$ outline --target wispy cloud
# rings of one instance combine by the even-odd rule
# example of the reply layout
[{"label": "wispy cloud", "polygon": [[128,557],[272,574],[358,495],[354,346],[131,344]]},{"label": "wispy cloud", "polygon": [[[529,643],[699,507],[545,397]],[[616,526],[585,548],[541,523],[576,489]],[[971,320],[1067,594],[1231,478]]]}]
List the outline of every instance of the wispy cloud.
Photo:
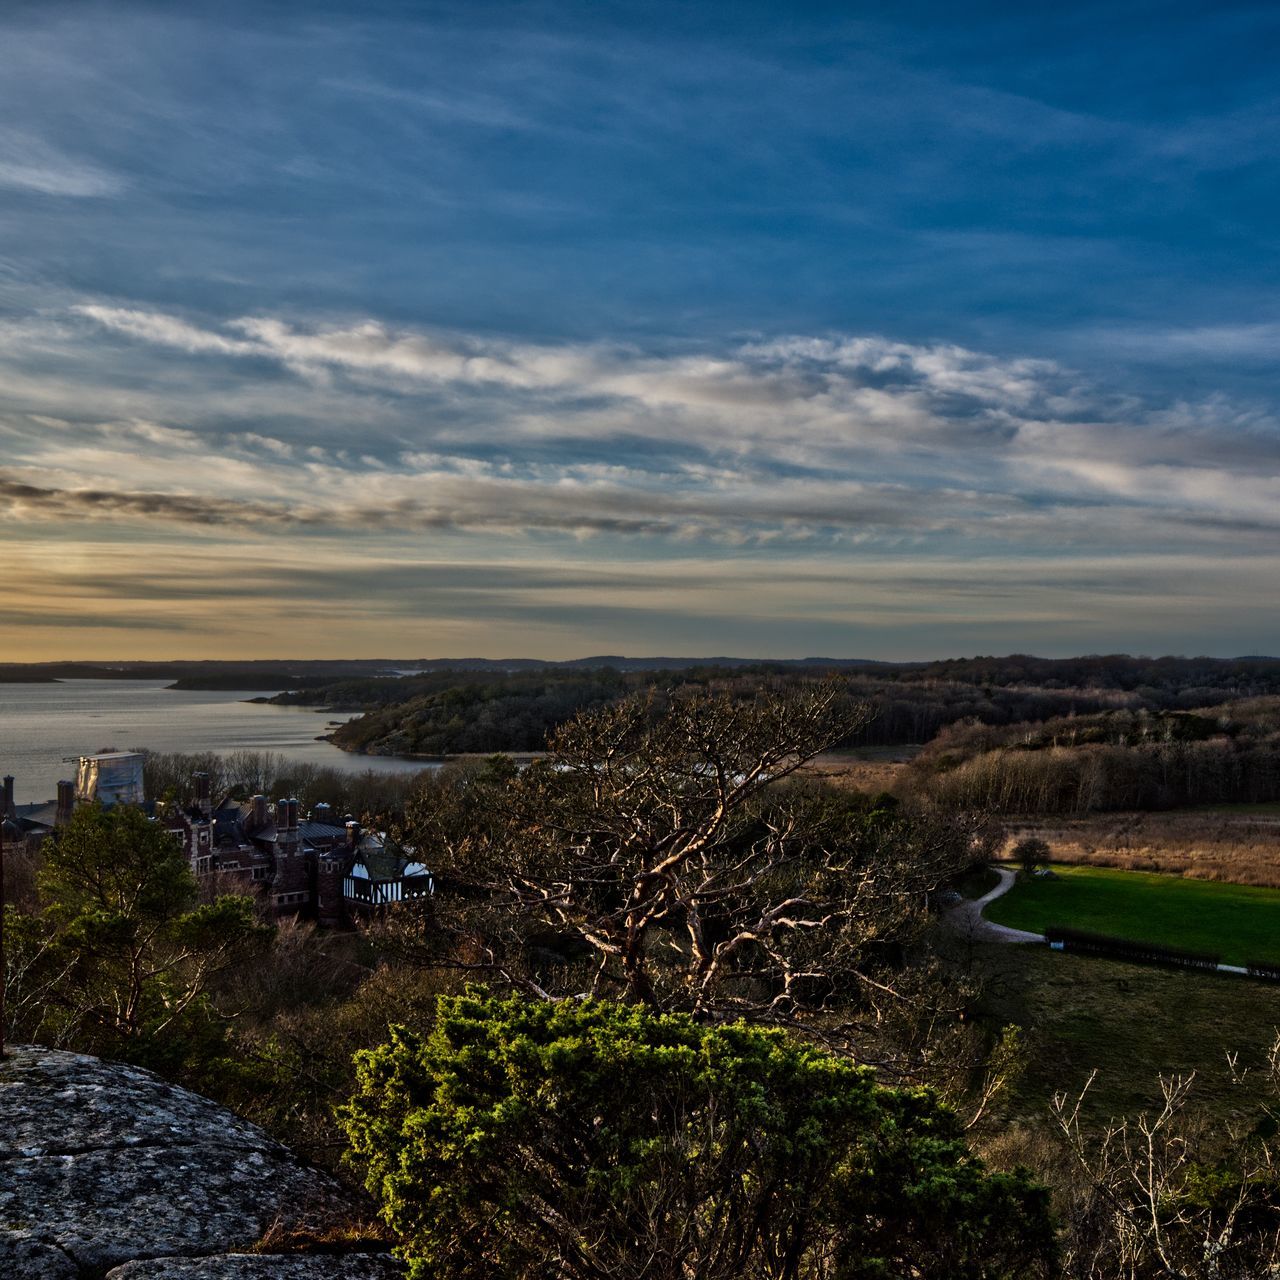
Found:
[{"label": "wispy cloud", "polygon": [[127,630],[136,629],[148,651],[201,657],[231,651],[409,654],[565,655],[604,652],[895,654],[899,657],[935,656],[957,650],[1002,651],[1012,630],[1050,653],[1078,651],[1099,634],[1120,631],[1142,647],[1167,651],[1171,635],[1183,650],[1249,651],[1240,642],[1266,623],[1268,593],[1280,574],[1276,555],[1225,566],[1214,556],[1126,555],[1099,562],[1095,556],[1052,560],[868,555],[846,562],[793,554],[762,560],[696,556],[641,564],[615,559],[541,561],[535,556],[471,555],[454,545],[444,555],[364,553],[339,540],[301,548],[278,540],[156,547],[143,559],[124,557],[119,542],[85,540],[74,558],[47,542],[16,539],[8,547],[7,582],[15,600],[39,599],[39,610],[20,604],[0,617],[0,640],[9,652],[36,639],[58,648],[61,632],[77,632],[77,645],[108,644],[113,654]]},{"label": "wispy cloud", "polygon": [[[1075,391],[1063,371],[1046,360],[1006,360],[951,344],[915,346],[876,337],[824,338],[793,337],[744,343],[728,349],[654,354],[630,346],[520,343],[451,332],[394,331],[373,320],[337,327],[304,329],[275,318],[248,316],[211,329],[165,314],[84,303],[76,311],[115,333],[183,351],[270,360],[307,379],[340,373],[363,385],[405,391],[443,390],[458,394],[507,396],[504,413],[493,430],[504,438],[625,434],[698,440],[732,451],[771,441],[797,451],[870,445],[894,449],[942,435],[969,440],[981,435],[1008,436],[1013,428],[997,414],[1071,407]],[[609,405],[630,407],[630,418],[611,418]],[[477,426],[469,420],[462,431],[473,437]]]},{"label": "wispy cloud", "polygon": [[85,304],[75,308],[78,312],[115,331],[146,341],[194,353],[214,353],[232,355],[254,355],[263,352],[260,344],[236,339],[203,329],[172,316],[152,312]]},{"label": "wispy cloud", "polygon": [[[395,329],[372,320],[322,326],[260,315],[214,324],[155,311],[84,302],[74,313],[95,327],[65,336],[74,348],[102,329],[115,336],[113,361],[130,347],[188,385],[189,420],[51,418],[35,433],[13,418],[0,510],[12,526],[75,524],[200,531],[248,541],[274,533],[316,539],[341,531],[372,550],[390,540],[435,536],[609,547],[635,542],[660,558],[714,545],[729,553],[777,555],[801,545],[815,553],[918,555],[964,549],[969,555],[1155,552],[1265,554],[1280,528],[1280,481],[1273,420],[1227,402],[1153,404],[1107,392],[1054,362],[857,335],[758,337],[725,345],[532,343],[446,330]],[[297,394],[319,397],[332,423],[322,444],[312,424],[281,412]],[[208,417],[205,402],[222,402],[222,387],[275,410]]]},{"label": "wispy cloud", "polygon": [[1280,353],[1280,322],[1267,321],[1178,327],[1144,328],[1105,328],[1088,337],[1099,344],[1137,358],[1165,362],[1175,362],[1195,358],[1217,361],[1274,361]]},{"label": "wispy cloud", "polygon": [[75,198],[101,198],[119,195],[127,186],[121,177],[87,161],[73,159],[33,136],[9,130],[0,130],[0,187],[52,196]]},{"label": "wispy cloud", "polygon": [[138,520],[159,520],[202,525],[236,525],[245,522],[261,525],[283,526],[298,522],[288,513],[242,500],[224,500],[208,496],[120,491],[97,488],[61,489],[29,484],[0,475],[0,513],[12,520],[65,520],[121,517]]}]

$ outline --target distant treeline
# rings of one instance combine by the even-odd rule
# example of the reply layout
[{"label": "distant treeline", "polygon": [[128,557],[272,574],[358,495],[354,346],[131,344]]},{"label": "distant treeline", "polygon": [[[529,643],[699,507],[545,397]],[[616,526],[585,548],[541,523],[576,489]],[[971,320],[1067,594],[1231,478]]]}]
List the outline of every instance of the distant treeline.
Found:
[{"label": "distant treeline", "polygon": [[[511,674],[442,672],[390,681],[347,681],[312,692],[283,695],[272,701],[320,704],[335,709],[366,710],[366,714],[336,729],[331,739],[343,749],[377,754],[434,756],[467,753],[520,752],[542,750],[551,730],[581,712],[657,686],[656,673],[626,673],[606,668],[600,671],[549,672]],[[662,687],[677,686],[701,678],[695,669],[661,674]]]},{"label": "distant treeline", "polygon": [[1255,803],[1280,800],[1280,696],[1241,700],[1196,713],[1142,710],[1063,718],[1002,728],[970,723],[944,729],[913,762],[910,773],[911,785],[944,805],[1007,814],[1081,814],[1095,811],[1157,809],[1200,804]]},{"label": "distant treeline", "polygon": [[297,798],[304,813],[319,803],[327,803],[339,818],[349,814],[358,819],[395,818],[403,812],[408,797],[423,776],[419,772],[387,773],[354,773],[308,762],[295,761],[274,752],[240,751],[223,755],[213,752],[191,753],[158,752],[136,747],[144,756],[144,790],[148,800],[187,803],[195,797],[194,775],[201,771],[209,776],[211,793],[215,803],[224,800],[243,801],[260,792],[272,800],[290,797]]},{"label": "distant treeline", "polygon": [[1166,657],[1136,657],[1121,655],[1091,655],[1061,659],[1045,659],[1027,655],[951,659],[889,670],[891,678],[914,682],[941,680],[985,686],[1036,686],[1046,689],[1114,690],[1154,695],[1197,697],[1199,691],[1212,691],[1238,697],[1280,692],[1280,657],[1248,657],[1231,659]]},{"label": "distant treeline", "polygon": [[[1152,659],[1117,656],[1049,660],[1016,655],[1008,658],[973,658],[910,666],[835,669],[852,702],[868,702],[875,717],[844,746],[890,746],[929,742],[949,726],[965,722],[1000,727],[1113,712],[1166,712],[1218,706],[1244,698],[1280,694],[1280,659]],[[658,692],[693,683],[749,689],[759,681],[799,681],[833,673],[830,667],[760,662],[752,666],[693,666],[661,670],[547,667],[522,671],[442,669],[412,676],[350,679],[298,689],[273,700],[367,713],[335,732],[334,742],[345,749],[379,754],[438,755],[539,750],[552,730],[578,712],[648,689]]]}]

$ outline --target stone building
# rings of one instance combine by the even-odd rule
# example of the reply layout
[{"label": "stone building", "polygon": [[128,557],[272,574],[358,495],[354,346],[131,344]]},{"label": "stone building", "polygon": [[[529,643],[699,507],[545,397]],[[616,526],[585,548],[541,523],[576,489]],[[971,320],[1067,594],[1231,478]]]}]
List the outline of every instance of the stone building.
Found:
[{"label": "stone building", "polygon": [[14,798],[14,776],[5,775],[0,793],[0,815],[6,847],[33,850],[58,827],[68,821],[76,804],[96,801],[108,807],[118,803],[143,804],[143,754],[136,752],[104,752],[69,758],[64,763],[76,764],[76,778],[58,781],[56,798],[49,801],[17,805]]},{"label": "stone building", "polygon": [[340,821],[327,804],[317,804],[304,817],[296,797],[270,801],[261,793],[241,803],[227,798],[214,807],[206,775],[195,775],[192,801],[160,816],[187,850],[194,872],[201,878],[214,877],[268,898],[274,916],[298,916],[337,926],[372,914],[389,905],[429,894],[433,887],[429,871],[384,833],[367,833],[350,816]]},{"label": "stone building", "polygon": [[3,838],[7,849],[32,851],[59,826],[69,820],[75,803],[74,783],[67,780],[58,783],[56,800],[16,805],[14,797],[15,778],[11,775],[5,775],[0,792],[0,822],[3,826]]},{"label": "stone building", "polygon": [[423,897],[434,891],[431,875],[410,850],[403,849],[382,832],[365,832],[353,818],[339,819],[327,804],[317,804],[304,817],[296,797],[270,801],[261,793],[241,802],[226,796],[215,802],[208,774],[198,773],[192,777],[189,799],[179,803],[145,804],[142,799],[142,755],[134,752],[80,757],[76,782],[59,782],[57,800],[31,805],[14,804],[14,779],[6,776],[0,796],[0,815],[6,847],[35,848],[69,819],[76,803],[138,803],[183,846],[195,877],[215,890],[251,892],[261,897],[268,912],[275,917],[299,917],[338,927],[375,914],[397,903]]}]

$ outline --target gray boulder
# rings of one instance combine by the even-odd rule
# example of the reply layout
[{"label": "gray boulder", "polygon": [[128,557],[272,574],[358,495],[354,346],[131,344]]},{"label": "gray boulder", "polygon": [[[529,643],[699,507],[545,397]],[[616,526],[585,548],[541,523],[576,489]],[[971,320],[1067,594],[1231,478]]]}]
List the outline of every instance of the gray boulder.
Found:
[{"label": "gray boulder", "polygon": [[23,1230],[2,1230],[0,1234],[0,1276],[20,1278],[38,1277],[42,1280],[79,1280],[80,1271],[73,1258],[49,1238],[42,1239]]},{"label": "gray boulder", "polygon": [[173,1258],[129,1263],[108,1273],[106,1280],[402,1280],[402,1272],[398,1264],[388,1257],[376,1255],[306,1256],[223,1255],[203,1259]]},{"label": "gray boulder", "polygon": [[[170,1259],[156,1266],[199,1265],[199,1259],[249,1249],[270,1226],[322,1230],[345,1219],[354,1209],[351,1195],[329,1176],[307,1166],[263,1131],[212,1102],[137,1068],[61,1051],[19,1046],[0,1065],[0,1275],[7,1280],[62,1280],[62,1276],[98,1277],[135,1260]],[[138,1275],[350,1277],[359,1280],[383,1274],[358,1268],[389,1265],[369,1258],[298,1258],[265,1258],[268,1271],[143,1271]],[[219,1265],[257,1265],[253,1257],[219,1261]]]}]

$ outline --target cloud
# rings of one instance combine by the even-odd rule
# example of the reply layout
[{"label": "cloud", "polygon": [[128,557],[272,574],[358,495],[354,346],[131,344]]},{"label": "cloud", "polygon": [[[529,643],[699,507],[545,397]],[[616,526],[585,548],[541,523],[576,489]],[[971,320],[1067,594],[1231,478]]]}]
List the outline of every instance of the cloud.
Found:
[{"label": "cloud", "polygon": [[1219,362],[1268,360],[1273,362],[1280,353],[1280,322],[1255,322],[1156,328],[1105,328],[1090,336],[1095,343],[1112,351],[1140,359],[1161,362],[1183,361],[1197,359]]},{"label": "cloud", "polygon": [[288,515],[258,504],[199,495],[118,491],[99,489],[62,489],[37,486],[0,475],[0,514],[12,520],[86,520],[117,517],[129,519],[173,521],[201,525],[233,525],[246,522],[262,525],[286,525],[295,523]]},{"label": "cloud", "polygon": [[52,487],[0,472],[0,517],[22,522],[121,520],[242,529],[346,530],[367,535],[438,531],[483,531],[507,535],[538,533],[714,540],[729,543],[799,541],[840,533],[937,531],[1017,506],[1004,497],[953,490],[936,492],[928,509],[920,507],[916,492],[892,485],[849,484],[818,486],[800,481],[776,482],[746,478],[708,491],[689,483],[666,491],[647,475],[630,484],[616,469],[552,469],[515,476],[501,474],[501,469],[475,464],[461,471],[449,467],[363,476],[355,485],[349,469],[311,465],[302,481],[292,485],[287,472],[272,473],[271,481],[280,491],[275,501],[217,494],[154,492],[121,489]]},{"label": "cloud", "polygon": [[[1156,405],[1107,392],[1050,360],[995,355],[952,344],[910,344],[873,335],[791,335],[713,346],[522,342],[447,330],[394,329],[376,321],[323,325],[257,316],[211,325],[157,311],[84,303],[75,314],[147,351],[184,354],[177,368],[167,353],[159,376],[200,388],[203,369],[218,389],[188,394],[191,411],[207,418],[199,427],[163,421],[143,402],[132,415],[103,422],[64,419],[55,439],[32,440],[17,424],[8,468],[10,520],[55,522],[68,519],[322,533],[341,529],[369,540],[431,534],[644,541],[676,548],[707,542],[734,549],[789,546],[896,547],[903,556],[945,544],[1056,554],[1067,548],[1224,547],[1256,554],[1280,526],[1276,420],[1266,412],[1219,399]],[[324,435],[295,412],[302,404],[323,415]]]},{"label": "cloud", "polygon": [[521,114],[495,94],[468,92],[431,92],[420,89],[408,89],[381,83],[371,78],[358,79],[348,78],[330,78],[323,83],[325,87],[340,95],[371,99],[392,105],[398,112],[406,108],[435,120],[495,130],[526,132],[540,127],[527,115]]},{"label": "cloud", "polygon": [[101,198],[119,195],[126,187],[122,179],[91,163],[74,160],[32,136],[10,130],[0,131],[0,186],[45,195],[74,198]]},{"label": "cloud", "polygon": [[[194,625],[172,618],[150,618],[140,615],[135,611],[90,611],[80,608],[62,610],[48,607],[37,608],[7,607],[0,626],[13,637],[23,632],[36,633],[48,629],[55,631],[89,631],[104,630],[125,633],[158,631],[167,633],[182,632],[194,629]],[[40,660],[34,655],[30,660]]]},{"label": "cloud", "polygon": [[212,353],[230,355],[260,355],[260,348],[253,343],[237,340],[202,329],[174,317],[152,312],[85,304],[75,307],[75,311],[110,329],[141,340],[193,353]]},{"label": "cloud", "polygon": [[481,557],[458,546],[393,555],[336,538],[305,547],[276,539],[152,548],[140,558],[113,540],[80,542],[71,556],[64,546],[18,538],[9,543],[6,573],[9,595],[23,616],[17,629],[0,617],[7,652],[19,653],[46,635],[48,652],[80,652],[57,638],[61,631],[89,635],[95,627],[139,630],[138,653],[195,656],[223,653],[440,654],[566,656],[597,652],[880,655],[902,657],[940,656],[953,651],[1005,652],[1013,632],[1049,653],[1080,651],[1106,635],[1149,650],[1245,652],[1239,641],[1266,628],[1280,572],[1280,557],[1271,554],[1228,564],[1215,556],[1151,553],[1054,559],[869,553],[847,560],[789,552],[767,560],[698,555],[641,563],[613,558],[539,560],[527,547]]},{"label": "cloud", "polygon": [[[796,454],[810,448],[857,447],[869,444],[896,450],[913,439],[1010,432],[995,412],[1027,412],[1049,398],[1061,409],[1075,392],[1059,367],[1042,360],[1005,360],[950,344],[914,346],[870,336],[850,339],[792,337],[766,342],[747,342],[727,350],[648,354],[631,347],[602,344],[537,345],[445,332],[394,331],[373,320],[340,327],[302,329],[276,318],[250,317],[233,320],[221,329],[202,327],[166,314],[88,304],[75,309],[113,333],[186,352],[271,360],[305,377],[339,372],[366,384],[407,392],[505,398],[505,412],[494,430],[508,440],[513,432],[537,438],[625,433],[690,439],[736,451],[771,441]],[[462,430],[473,436],[476,423],[468,420]],[[631,416],[610,416],[619,405]]]},{"label": "cloud", "polygon": [[[662,588],[618,594],[582,566],[647,562],[673,602],[647,635],[701,615],[735,634],[807,620],[787,649],[884,619],[950,620],[976,643],[1008,619],[1030,628],[1008,643],[1082,634],[1080,620],[1127,608],[1116,583],[1161,619],[1186,619],[1182,600],[1248,560],[1237,612],[1261,609],[1277,533],[1278,409],[1262,368],[1279,340],[1266,270],[1275,104],[1264,58],[1240,60],[1242,18],[1167,24],[1136,73],[1120,54],[1144,35],[1141,16],[1118,16],[1120,37],[1100,47],[1089,24],[1018,23],[975,56],[972,26],[838,20],[803,12],[761,24],[705,25],[681,10],[643,28],[598,5],[569,20],[509,7],[496,24],[459,5],[295,22],[263,5],[226,17],[126,2],[111,6],[34,5],[0,19],[0,174],[7,248],[0,262],[0,503],[8,547],[25,536],[54,545],[67,573],[85,547],[107,544],[140,585],[160,559],[181,609],[257,650],[299,632],[266,595],[220,596],[212,614],[176,584],[248,581],[257,562],[288,563],[314,594],[312,641],[348,647],[364,590],[379,620],[474,627],[448,635],[487,642],[469,601],[552,630],[609,608],[629,638]],[[573,561],[584,586],[485,579],[483,591],[425,576],[397,595],[383,560],[428,552],[466,565]],[[681,578],[663,567],[698,555],[719,563],[733,581]],[[1101,96],[1074,71],[1100,56],[1110,72]],[[1168,77],[1193,36],[1203,77]],[[220,548],[216,572],[183,574],[199,548]],[[135,601],[124,571],[108,574],[110,601]],[[342,575],[309,577],[310,562],[342,555]],[[137,602],[142,616],[178,617],[159,596]],[[1123,378],[1123,395],[1066,364]],[[1142,553],[1149,583],[1118,559]],[[812,562],[830,562],[822,582],[802,578]]]},{"label": "cloud", "polygon": [[1134,399],[1103,393],[1051,360],[995,356],[951,343],[910,344],[873,336],[790,336],[720,348],[658,354],[615,344],[531,344],[449,331],[396,331],[372,319],[343,326],[303,328],[277,318],[245,317],[228,321],[221,329],[199,326],[167,314],[86,304],[74,309],[115,333],[184,351],[260,358],[304,374],[339,371],[375,381],[356,384],[425,393],[441,389],[508,394],[508,405],[580,404],[587,399],[614,400],[657,411],[728,412],[748,421],[804,411],[816,422],[842,416],[898,428],[955,428],[984,414],[986,423],[999,423],[1001,414],[1034,418],[1072,413],[1146,411]]}]

